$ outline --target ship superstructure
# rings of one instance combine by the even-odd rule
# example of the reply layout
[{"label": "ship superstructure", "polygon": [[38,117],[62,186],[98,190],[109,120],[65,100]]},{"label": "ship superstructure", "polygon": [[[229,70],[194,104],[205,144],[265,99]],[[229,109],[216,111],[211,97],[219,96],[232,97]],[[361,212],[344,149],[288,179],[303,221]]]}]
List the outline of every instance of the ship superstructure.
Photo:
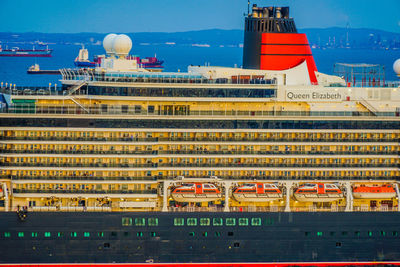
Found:
[{"label": "ship superstructure", "polygon": [[[90,70],[62,69],[62,89],[44,90],[2,88],[5,104],[0,115],[2,211],[18,211],[19,220],[29,226],[29,232],[8,230],[0,234],[0,241],[16,240],[32,233],[32,243],[37,236],[38,218],[29,223],[29,212],[43,212],[44,218],[61,211],[72,219],[77,213],[85,224],[109,215],[110,225],[108,241],[101,241],[101,222],[94,223],[97,233],[89,229],[77,232],[55,220],[50,231],[39,232],[57,245],[58,232],[69,241],[80,235],[83,240],[95,235],[97,241],[82,243],[84,247],[100,246],[99,252],[114,246],[114,240],[133,226],[135,238],[129,242],[138,249],[123,258],[124,247],[118,243],[112,253],[99,256],[100,262],[167,261],[167,256],[157,256],[166,241],[172,243],[176,262],[239,261],[283,261],[286,256],[292,261],[353,260],[400,260],[398,230],[393,223],[399,215],[399,178],[400,98],[399,87],[348,87],[342,78],[317,72],[306,37],[298,33],[287,8],[254,8],[246,19],[244,54],[244,68],[190,66],[187,72],[152,73],[141,67],[135,58],[127,58],[132,42],[126,35],[107,35],[103,43],[107,53],[97,68]],[[260,257],[242,258],[267,245],[267,239],[245,234],[253,228],[265,229],[274,224],[274,231],[287,231],[280,237],[274,237],[280,247],[290,247],[291,254],[277,255],[274,249]],[[191,237],[199,235],[206,239],[210,232],[217,239],[223,235],[222,241],[190,240],[179,235],[168,236],[170,229],[186,229]],[[88,253],[81,247],[78,251],[74,251],[63,259],[68,262],[80,261]],[[225,250],[217,250],[208,259],[202,249],[211,250],[221,245],[228,251],[236,251],[238,256],[230,258]],[[303,49],[286,61],[276,50]],[[348,228],[339,241],[335,235],[341,232],[340,219],[344,219]],[[62,256],[53,251],[32,261],[51,262],[49,254]],[[360,249],[359,254],[347,254],[356,247]],[[380,194],[379,188],[390,189],[387,194]],[[122,229],[116,228],[116,220],[122,221]],[[317,231],[318,222],[327,224]],[[100,214],[84,215],[92,210]],[[372,221],[358,229],[370,217]],[[283,236],[294,238],[283,241]],[[312,218],[308,223],[307,212]],[[296,249],[296,243],[304,249]]]}]

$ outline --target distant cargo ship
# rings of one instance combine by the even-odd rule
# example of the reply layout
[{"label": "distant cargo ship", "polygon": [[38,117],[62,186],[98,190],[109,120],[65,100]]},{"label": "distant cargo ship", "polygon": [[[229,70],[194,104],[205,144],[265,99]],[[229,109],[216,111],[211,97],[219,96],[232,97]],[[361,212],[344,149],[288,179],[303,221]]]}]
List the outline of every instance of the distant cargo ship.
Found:
[{"label": "distant cargo ship", "polygon": [[51,57],[51,54],[53,50],[46,47],[46,49],[35,49],[34,47],[31,49],[21,49],[18,47],[14,47],[10,49],[3,49],[0,44],[0,56],[15,57]]},{"label": "distant cargo ship", "polygon": [[59,70],[41,70],[39,64],[35,64],[31,66],[30,66],[27,71],[28,74],[61,74]]},{"label": "distant cargo ship", "polygon": [[[79,51],[78,55],[74,61],[75,66],[81,68],[93,68],[97,66],[95,65],[100,65],[102,56],[94,56],[93,61],[89,61],[89,54],[87,49],[83,46]],[[140,57],[136,56],[128,56],[127,59],[131,59],[129,60],[135,59],[139,65],[140,66],[145,69],[149,71],[162,71],[163,67],[162,65],[164,61],[157,59],[157,57],[148,57],[141,59]]]}]

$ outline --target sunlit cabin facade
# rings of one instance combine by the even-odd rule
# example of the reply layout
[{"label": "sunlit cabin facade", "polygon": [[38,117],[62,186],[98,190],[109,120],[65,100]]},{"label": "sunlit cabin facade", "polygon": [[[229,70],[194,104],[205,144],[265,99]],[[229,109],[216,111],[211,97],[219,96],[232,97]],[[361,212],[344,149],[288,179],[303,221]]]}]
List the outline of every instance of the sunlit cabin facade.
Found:
[{"label": "sunlit cabin facade", "polygon": [[[8,200],[3,202],[4,209],[14,209],[18,206],[27,206],[33,210],[81,210],[138,211],[163,210],[164,186],[168,186],[167,195],[180,176],[189,179],[211,180],[228,191],[229,210],[250,209],[282,210],[289,205],[292,210],[313,210],[321,208],[366,209],[375,208],[396,209],[398,198],[369,200],[351,199],[352,205],[347,204],[348,198],[327,204],[297,202],[292,195],[294,189],[307,181],[333,181],[346,188],[345,183],[396,183],[399,177],[399,157],[400,120],[396,111],[400,98],[396,88],[359,88],[335,87],[330,84],[315,86],[291,86],[279,83],[281,78],[256,75],[240,75],[241,69],[216,69],[230,74],[214,79],[206,76],[208,69],[196,67],[188,75],[154,74],[141,77],[104,78],[93,72],[84,74],[90,79],[73,78],[64,73],[62,91],[2,90],[9,95],[11,104],[1,114],[0,146],[1,180],[8,193]],[[290,196],[276,201],[249,203],[236,201],[231,195],[232,189],[246,182],[255,181],[277,183]],[[218,201],[186,204],[182,206],[209,209],[226,206],[226,197]],[[167,209],[179,207],[171,197],[167,196]],[[316,93],[331,95],[331,99],[312,99]],[[231,183],[225,188],[224,181]],[[292,184],[287,188],[286,180]]]}]

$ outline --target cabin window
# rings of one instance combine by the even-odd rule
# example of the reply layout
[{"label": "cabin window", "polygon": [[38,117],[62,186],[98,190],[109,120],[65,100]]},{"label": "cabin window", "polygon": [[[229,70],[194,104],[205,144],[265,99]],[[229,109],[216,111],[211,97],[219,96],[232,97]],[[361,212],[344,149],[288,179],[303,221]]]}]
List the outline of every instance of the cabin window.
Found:
[{"label": "cabin window", "polygon": [[131,226],[132,224],[132,218],[127,217],[123,217],[122,220],[122,226]]},{"label": "cabin window", "polygon": [[10,237],[11,236],[10,232],[5,232],[4,235],[4,237]]},{"label": "cabin window", "polygon": [[174,218],[174,226],[184,226],[184,218]]},{"label": "cabin window", "polygon": [[187,221],[187,225],[190,226],[197,226],[197,218],[188,218]]},{"label": "cabin window", "polygon": [[358,231],[356,231],[354,232],[355,236],[359,237],[360,236],[360,232]]},{"label": "cabin window", "polygon": [[382,236],[386,236],[386,232],[385,231],[381,231],[380,234]]},{"label": "cabin window", "polygon": [[392,234],[392,236],[398,236],[398,232],[397,231],[393,231]]},{"label": "cabin window", "polygon": [[235,226],[236,224],[236,219],[234,218],[226,218],[226,222],[225,220],[226,226]]},{"label": "cabin window", "polygon": [[248,226],[248,218],[239,218],[238,221],[239,226]]},{"label": "cabin window", "polygon": [[268,226],[269,225],[273,225],[274,223],[274,219],[272,218],[267,218],[266,222]]},{"label": "cabin window", "polygon": [[104,232],[98,232],[98,237],[104,237]]},{"label": "cabin window", "polygon": [[305,232],[305,236],[309,236],[310,234],[310,232]]},{"label": "cabin window", "polygon": [[221,218],[213,218],[213,226],[222,226],[223,224],[223,219]]},{"label": "cabin window", "polygon": [[71,237],[77,237],[77,232],[71,232]]},{"label": "cabin window", "polygon": [[62,232],[58,232],[57,235],[59,237],[63,237],[64,235],[64,233]]},{"label": "cabin window", "polygon": [[336,234],[336,232],[330,232],[330,236],[335,236]]},{"label": "cabin window", "polygon": [[372,231],[368,231],[368,236],[372,237],[371,236],[373,235]]},{"label": "cabin window", "polygon": [[150,236],[152,237],[156,237],[156,235],[157,237],[156,232],[150,232]]},{"label": "cabin window", "polygon": [[336,247],[339,248],[343,245],[342,244],[341,242],[336,242]]},{"label": "cabin window", "polygon": [[137,237],[142,237],[143,236],[143,232],[137,232]]},{"label": "cabin window", "polygon": [[200,218],[200,225],[203,226],[209,226],[210,224],[210,219],[208,218]]},{"label": "cabin window", "polygon": [[32,232],[32,237],[37,237],[38,235],[38,233],[36,232]]},{"label": "cabin window", "polygon": [[24,232],[18,232],[18,237],[24,237]]},{"label": "cabin window", "polygon": [[215,236],[218,237],[222,236],[221,235],[221,232],[215,232]]},{"label": "cabin window", "polygon": [[261,218],[252,218],[251,223],[252,226],[261,226]]},{"label": "cabin window", "polygon": [[51,237],[51,233],[49,232],[45,232],[44,235],[46,237]]},{"label": "cabin window", "polygon": [[111,232],[111,237],[117,237],[117,232],[113,232],[115,231]]},{"label": "cabin window", "polygon": [[195,232],[191,232],[190,231],[189,236],[195,236]]},{"label": "cabin window", "polygon": [[148,113],[154,113],[154,106],[150,105],[148,107]]},{"label": "cabin window", "polygon": [[134,108],[135,108],[135,112],[136,114],[141,113],[141,108],[143,108],[139,105],[135,105]]},{"label": "cabin window", "polygon": [[158,226],[158,218],[148,218],[148,225],[151,226]]},{"label": "cabin window", "polygon": [[88,232],[84,232],[84,237],[90,237],[90,233]]},{"label": "cabin window", "polygon": [[135,218],[135,226],[145,226],[145,218]]},{"label": "cabin window", "polygon": [[321,232],[317,232],[317,236],[322,236],[324,234]]}]

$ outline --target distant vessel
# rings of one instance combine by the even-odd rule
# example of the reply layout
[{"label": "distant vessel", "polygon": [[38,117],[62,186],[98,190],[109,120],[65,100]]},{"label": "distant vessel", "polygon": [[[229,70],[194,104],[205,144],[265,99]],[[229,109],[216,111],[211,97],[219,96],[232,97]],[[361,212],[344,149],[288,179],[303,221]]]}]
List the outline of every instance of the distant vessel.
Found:
[{"label": "distant vessel", "polygon": [[31,66],[30,66],[27,71],[28,74],[61,74],[59,70],[41,70],[39,64],[35,64]]},{"label": "distant vessel", "polygon": [[10,49],[3,49],[0,44],[0,56],[15,57],[51,57],[51,54],[53,50],[46,47],[46,49],[35,49],[35,46],[31,49],[21,49],[18,47],[14,47]]},{"label": "distant vessel", "polygon": [[[149,71],[155,72],[158,71],[162,71],[163,67],[162,65],[164,61],[157,59],[157,57],[156,56],[152,57],[148,57],[141,59],[140,57],[136,56],[127,56],[126,59],[132,60],[136,60],[138,65],[143,68]],[[82,47],[79,51],[79,53],[74,62],[75,66],[81,68],[93,68],[97,66],[95,65],[100,65],[102,56],[94,56],[93,61],[89,61],[89,53],[87,49],[83,46]]]}]

